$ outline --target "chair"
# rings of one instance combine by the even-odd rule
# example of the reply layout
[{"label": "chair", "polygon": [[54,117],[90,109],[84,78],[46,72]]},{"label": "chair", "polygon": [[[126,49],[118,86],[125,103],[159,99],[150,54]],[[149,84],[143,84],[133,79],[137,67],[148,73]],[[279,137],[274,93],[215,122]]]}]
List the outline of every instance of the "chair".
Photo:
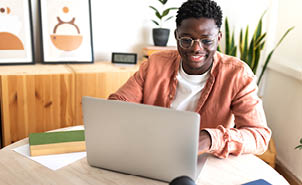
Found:
[{"label": "chair", "polygon": [[276,151],[275,144],[273,139],[271,139],[269,143],[267,151],[265,152],[261,155],[257,155],[258,157],[268,164],[273,168],[275,168],[276,155]]}]

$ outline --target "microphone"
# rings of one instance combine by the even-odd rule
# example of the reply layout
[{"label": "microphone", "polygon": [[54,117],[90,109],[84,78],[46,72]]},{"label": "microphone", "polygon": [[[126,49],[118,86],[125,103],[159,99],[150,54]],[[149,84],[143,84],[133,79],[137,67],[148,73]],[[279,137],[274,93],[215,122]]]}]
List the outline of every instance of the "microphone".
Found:
[{"label": "microphone", "polygon": [[194,180],[187,176],[181,176],[177,177],[170,182],[169,185],[196,185],[194,181]]}]

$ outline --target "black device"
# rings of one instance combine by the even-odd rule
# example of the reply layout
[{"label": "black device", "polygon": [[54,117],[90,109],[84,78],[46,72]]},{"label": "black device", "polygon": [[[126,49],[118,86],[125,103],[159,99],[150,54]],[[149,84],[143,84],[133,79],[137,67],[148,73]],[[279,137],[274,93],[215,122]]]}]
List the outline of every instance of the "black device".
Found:
[{"label": "black device", "polygon": [[178,177],[177,177],[170,182],[169,185],[196,185],[193,179],[187,176],[180,176]]},{"label": "black device", "polygon": [[137,64],[137,54],[135,53],[121,53],[113,52],[112,55],[112,63],[123,64]]}]

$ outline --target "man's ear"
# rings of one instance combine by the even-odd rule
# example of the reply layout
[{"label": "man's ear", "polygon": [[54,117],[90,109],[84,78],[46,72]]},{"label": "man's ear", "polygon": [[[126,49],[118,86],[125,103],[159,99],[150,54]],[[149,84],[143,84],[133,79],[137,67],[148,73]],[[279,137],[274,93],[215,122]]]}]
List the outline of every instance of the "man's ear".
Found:
[{"label": "man's ear", "polygon": [[223,32],[219,31],[218,36],[218,41],[219,43],[222,37],[222,33]]},{"label": "man's ear", "polygon": [[174,32],[175,39],[177,40],[177,29],[175,29]]}]

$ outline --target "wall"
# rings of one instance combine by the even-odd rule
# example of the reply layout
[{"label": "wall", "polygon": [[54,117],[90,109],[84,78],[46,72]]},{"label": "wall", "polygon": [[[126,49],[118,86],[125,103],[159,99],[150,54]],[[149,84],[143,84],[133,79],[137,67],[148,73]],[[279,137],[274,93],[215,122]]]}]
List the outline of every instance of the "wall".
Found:
[{"label": "wall", "polygon": [[279,40],[285,31],[291,26],[295,26],[294,30],[291,32],[276,51],[271,60],[268,71],[265,83],[264,96],[264,106],[266,113],[269,126],[272,128],[278,155],[277,156],[278,160],[284,164],[288,169],[302,181],[302,150],[294,150],[295,146],[297,146],[302,135],[302,58],[301,54],[302,32],[302,23],[300,19],[302,15],[300,8],[302,5],[302,0],[293,0],[289,1],[285,0],[279,0],[278,15],[277,13],[275,28],[276,30],[275,41]]},{"label": "wall", "polygon": [[[152,28],[156,26],[150,20],[155,18],[154,11],[147,6],[151,5],[157,7],[161,7],[161,4],[156,0],[133,0],[129,1],[121,0],[109,1],[91,0],[92,8],[92,17],[93,39],[95,61],[106,61],[111,60],[111,52],[137,52],[141,58],[141,49],[148,45],[153,45],[152,36]],[[222,0],[217,0],[217,3],[223,8],[224,16],[228,16],[230,20],[230,24],[237,28],[239,35],[239,28],[246,26],[247,22],[251,25],[255,26],[260,16],[273,0],[230,0],[226,1]],[[36,58],[41,62],[40,47],[40,27],[39,22],[37,0],[32,0],[33,16]],[[164,27],[171,28],[170,38],[168,44],[175,47],[176,43],[173,32],[175,28],[175,18],[166,23]],[[178,7],[186,0],[170,0],[165,7]],[[172,13],[175,15],[176,11]]]},{"label": "wall", "polygon": [[[276,146],[278,160],[290,171],[302,181],[302,159],[301,154],[302,150],[293,150],[299,143],[299,141],[302,136],[302,95],[302,68],[297,68],[274,62],[270,67],[267,72],[266,82],[263,100],[268,123],[273,132],[272,138],[273,136]],[[298,74],[295,77],[294,74]]]}]

